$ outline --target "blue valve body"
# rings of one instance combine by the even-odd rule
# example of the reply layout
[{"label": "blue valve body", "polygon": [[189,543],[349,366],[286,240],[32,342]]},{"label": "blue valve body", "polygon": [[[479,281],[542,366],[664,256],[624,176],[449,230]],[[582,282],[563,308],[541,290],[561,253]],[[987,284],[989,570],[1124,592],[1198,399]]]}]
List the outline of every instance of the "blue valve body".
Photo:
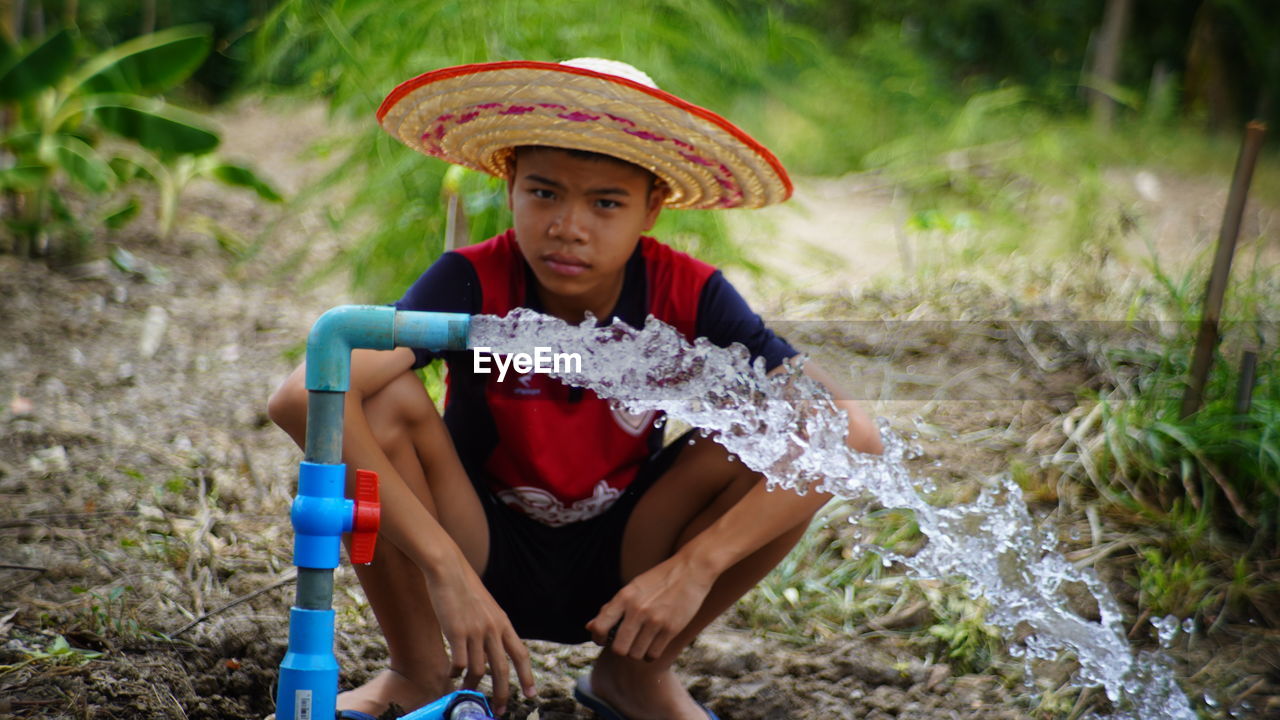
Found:
[{"label": "blue valve body", "polygon": [[354,502],[345,497],[345,464],[323,464],[304,461],[300,463],[298,493],[292,505],[291,518],[295,532],[294,549],[294,564],[299,567],[318,569],[337,568],[340,559],[341,535],[352,530]]}]

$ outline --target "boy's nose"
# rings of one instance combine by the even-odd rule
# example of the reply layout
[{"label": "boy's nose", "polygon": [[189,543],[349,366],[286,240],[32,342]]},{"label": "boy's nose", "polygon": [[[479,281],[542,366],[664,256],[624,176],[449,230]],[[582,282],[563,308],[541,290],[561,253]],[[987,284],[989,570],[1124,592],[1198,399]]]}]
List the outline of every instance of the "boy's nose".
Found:
[{"label": "boy's nose", "polygon": [[587,242],[588,237],[588,229],[586,225],[583,211],[572,203],[568,203],[553,219],[549,229],[552,236],[565,241],[578,244]]}]

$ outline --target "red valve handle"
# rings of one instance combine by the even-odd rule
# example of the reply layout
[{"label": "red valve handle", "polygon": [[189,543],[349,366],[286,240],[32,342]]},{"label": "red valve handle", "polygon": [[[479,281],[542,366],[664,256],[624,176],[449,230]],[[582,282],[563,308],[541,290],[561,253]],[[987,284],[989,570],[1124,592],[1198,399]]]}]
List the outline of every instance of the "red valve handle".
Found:
[{"label": "red valve handle", "polygon": [[356,472],[356,480],[351,543],[349,553],[352,564],[367,564],[372,562],[380,523],[380,507],[377,472],[359,469]]}]

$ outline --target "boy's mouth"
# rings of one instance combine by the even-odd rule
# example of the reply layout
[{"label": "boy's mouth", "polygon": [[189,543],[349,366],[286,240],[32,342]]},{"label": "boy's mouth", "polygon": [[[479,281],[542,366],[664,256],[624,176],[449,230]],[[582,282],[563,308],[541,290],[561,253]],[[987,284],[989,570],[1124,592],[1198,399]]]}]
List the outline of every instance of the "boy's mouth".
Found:
[{"label": "boy's mouth", "polygon": [[585,271],[590,267],[589,263],[573,256],[557,253],[551,253],[543,256],[544,263],[553,271],[559,274],[572,276],[580,274]]}]

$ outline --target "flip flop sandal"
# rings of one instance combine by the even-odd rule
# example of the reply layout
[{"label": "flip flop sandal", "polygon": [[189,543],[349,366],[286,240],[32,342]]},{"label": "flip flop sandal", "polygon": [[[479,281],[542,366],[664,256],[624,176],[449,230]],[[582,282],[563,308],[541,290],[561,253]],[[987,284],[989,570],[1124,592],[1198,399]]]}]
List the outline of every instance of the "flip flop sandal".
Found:
[{"label": "flip flop sandal", "polygon": [[346,709],[337,711],[336,717],[340,720],[378,720],[377,716],[360,711]]},{"label": "flip flop sandal", "polygon": [[[579,677],[575,683],[574,696],[579,703],[591,710],[604,720],[628,720],[624,716],[605,701],[593,693],[590,683],[589,676],[584,675]],[[719,720],[718,716],[709,709],[699,703],[699,707],[707,714],[709,720]]]}]

